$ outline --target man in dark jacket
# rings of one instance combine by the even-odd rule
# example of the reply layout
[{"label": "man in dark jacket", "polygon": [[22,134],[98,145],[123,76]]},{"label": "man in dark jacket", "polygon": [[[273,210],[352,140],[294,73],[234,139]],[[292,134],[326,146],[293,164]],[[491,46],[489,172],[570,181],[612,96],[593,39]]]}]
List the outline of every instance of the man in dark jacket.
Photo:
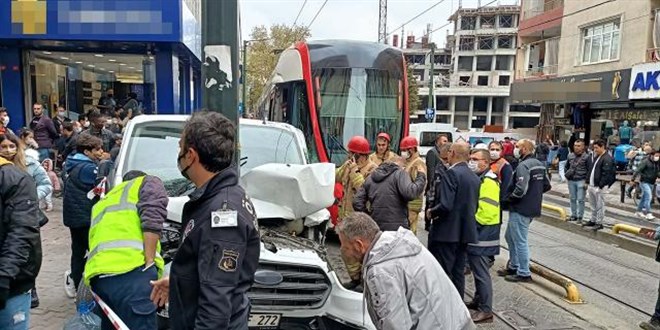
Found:
[{"label": "man in dark jacket", "polygon": [[436,196],[439,196],[440,183],[445,174],[449,167],[448,159],[449,151],[453,143],[448,142],[443,144],[439,151],[440,160],[435,166],[433,172],[433,182],[430,178],[428,182],[427,189],[430,185],[427,195],[425,217],[425,230],[430,231],[431,225],[431,217],[428,211],[431,206],[435,205],[435,200]]},{"label": "man in dark jacket", "polygon": [[182,242],[172,263],[170,276],[153,283],[152,301],[162,306],[170,295],[169,308],[171,329],[247,329],[250,304],[247,293],[252,284],[259,260],[260,246],[257,218],[252,204],[242,187],[238,185],[238,171],[232,162],[235,150],[235,126],[226,118],[219,113],[203,111],[194,113],[184,127],[180,142],[180,152],[177,162],[182,175],[192,181],[197,188],[190,196],[190,201],[185,204],[182,215]]},{"label": "man in dark jacket", "polygon": [[409,174],[402,169],[400,165],[390,161],[386,161],[372,172],[358,192],[353,201],[353,207],[354,211],[368,213],[377,223],[381,231],[396,231],[400,227],[409,228],[407,211],[407,203],[421,195],[424,188],[426,180],[425,172],[418,172],[414,183],[411,179]]},{"label": "man in dark jacket", "polygon": [[53,146],[53,142],[59,136],[52,120],[48,116],[43,113],[43,106],[39,103],[35,103],[33,106],[33,118],[29,125],[34,133],[34,138],[38,145],[39,161],[41,162],[50,156],[50,150]]},{"label": "man in dark jacket", "polygon": [[441,149],[443,145],[449,143],[446,134],[437,134],[434,147],[427,152],[425,159],[427,178],[428,183],[425,189],[426,201],[425,212],[429,208],[433,201],[433,195],[432,184],[435,179],[435,169],[438,164],[442,163],[441,154]]},{"label": "man in dark jacket", "polygon": [[592,167],[587,175],[588,180],[588,191],[590,202],[592,206],[592,215],[590,221],[581,225],[594,230],[598,230],[603,228],[602,222],[605,216],[605,206],[604,191],[605,187],[609,188],[616,180],[616,168],[613,159],[606,150],[607,145],[604,140],[600,139],[593,143],[594,158]]},{"label": "man in dark jacket", "polygon": [[101,140],[90,135],[83,135],[78,138],[77,153],[69,156],[66,160],[64,171],[63,218],[64,225],[69,228],[71,236],[71,265],[70,273],[65,274],[65,291],[69,297],[73,298],[81,280],[86,260],[85,256],[88,249],[88,240],[92,207],[98,200],[99,192],[93,192],[95,186],[99,183],[98,170],[97,164],[103,152],[101,148]]},{"label": "man in dark jacket", "polygon": [[591,166],[591,158],[585,151],[585,144],[583,139],[576,139],[573,147],[574,153],[569,154],[567,164],[566,162],[565,176],[568,181],[568,186],[569,190],[571,215],[568,221],[576,221],[581,223],[583,220],[586,190],[585,186],[588,172]]},{"label": "man in dark jacket", "polygon": [[90,123],[90,127],[82,132],[82,134],[89,134],[97,137],[102,140],[103,151],[108,155],[104,155],[104,159],[110,159],[110,154],[109,154],[113,147],[115,142],[115,134],[109,130],[105,128],[106,123],[108,117],[102,114],[97,110],[89,112],[88,116]]},{"label": "man in dark jacket", "polygon": [[460,142],[452,144],[449,155],[449,162],[451,166],[442,179],[439,190],[439,197],[435,198],[435,202],[428,212],[431,217],[432,224],[428,240],[429,249],[452,281],[462,298],[464,294],[465,283],[464,270],[466,263],[466,251],[468,243],[477,243],[478,239],[475,216],[479,197],[480,180],[477,175],[468,168],[467,162],[469,158],[470,146],[466,143]]},{"label": "man in dark jacket", "polygon": [[639,163],[633,176],[633,182],[638,176],[640,179],[640,185],[642,192],[642,196],[637,209],[636,215],[642,219],[651,220],[655,219],[651,211],[651,201],[653,197],[653,188],[656,183],[656,181],[660,174],[660,159],[657,158],[660,156],[660,151],[656,152],[653,151],[652,147],[646,146],[644,151],[648,156]]},{"label": "man in dark jacket", "polygon": [[499,276],[505,276],[505,280],[514,282],[523,281],[531,281],[531,273],[529,269],[530,257],[527,237],[530,224],[533,218],[541,215],[542,194],[551,189],[549,178],[547,174],[545,163],[534,157],[534,143],[526,138],[517,142],[514,154],[522,160],[514,172],[512,184],[505,199],[509,207],[509,219],[505,235],[506,240],[509,247],[510,257],[507,268],[497,271]]},{"label": "man in dark jacket", "polygon": [[0,329],[29,329],[31,295],[30,290],[34,287],[36,278],[41,266],[41,245],[38,221],[38,203],[35,183],[27,173],[15,167],[12,162],[0,157],[0,212],[2,216],[0,223],[0,284]]}]

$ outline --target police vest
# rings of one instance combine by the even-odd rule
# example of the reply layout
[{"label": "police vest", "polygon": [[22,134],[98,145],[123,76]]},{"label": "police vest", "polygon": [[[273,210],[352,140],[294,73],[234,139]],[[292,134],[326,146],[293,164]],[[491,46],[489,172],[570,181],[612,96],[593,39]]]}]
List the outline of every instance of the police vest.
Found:
[{"label": "police vest", "polygon": [[476,215],[476,219],[478,223],[485,226],[496,225],[500,223],[500,190],[499,183],[496,176],[491,171],[482,177],[481,180],[478,207]]},{"label": "police vest", "polygon": [[[139,214],[137,208],[139,197],[139,191],[145,177],[139,177],[116,186],[93,206],[91,225],[89,232],[89,252],[84,272],[84,279],[87,286],[92,278],[99,275],[124,274],[145,264],[144,245],[143,233]],[[164,261],[160,255],[160,243],[158,243],[154,262],[161,277],[164,266]]]}]

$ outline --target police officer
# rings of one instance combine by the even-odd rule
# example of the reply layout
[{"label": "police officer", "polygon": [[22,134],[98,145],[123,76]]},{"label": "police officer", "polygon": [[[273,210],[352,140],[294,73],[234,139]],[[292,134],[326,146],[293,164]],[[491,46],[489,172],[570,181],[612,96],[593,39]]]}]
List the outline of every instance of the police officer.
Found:
[{"label": "police officer", "polygon": [[182,175],[192,181],[198,189],[189,195],[190,199],[183,208],[182,219],[182,242],[172,263],[170,277],[153,283],[152,300],[159,305],[164,305],[170,295],[169,308],[171,329],[247,329],[250,306],[247,292],[251,287],[258,264],[260,245],[257,220],[252,203],[238,184],[239,177],[236,165],[232,163],[235,150],[235,126],[226,118],[219,113],[203,111],[193,114],[186,124],[179,142],[180,150],[177,162]]},{"label": "police officer", "polygon": [[474,276],[476,292],[473,301],[467,304],[470,310],[472,319],[475,323],[489,323],[493,322],[492,301],[493,290],[491,277],[489,273],[490,257],[499,254],[500,220],[500,184],[497,176],[490,168],[491,158],[487,149],[478,149],[471,152],[470,161],[468,165],[481,179],[478,206],[475,218],[477,222],[478,243],[468,244],[467,254],[470,267]]}]

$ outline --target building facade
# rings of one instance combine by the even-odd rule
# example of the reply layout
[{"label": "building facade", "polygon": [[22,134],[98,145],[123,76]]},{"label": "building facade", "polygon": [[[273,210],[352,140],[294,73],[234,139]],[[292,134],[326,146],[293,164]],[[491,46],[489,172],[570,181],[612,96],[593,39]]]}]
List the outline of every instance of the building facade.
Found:
[{"label": "building facade", "polygon": [[0,105],[7,108],[12,119],[9,127],[18,128],[26,124],[31,117],[32,104],[39,101],[50,114],[59,106],[67,108],[69,117],[73,119],[95,107],[110,89],[114,90],[114,98],[120,106],[131,92],[136,94],[143,113],[189,113],[201,104],[201,4],[200,0],[110,1],[67,0],[22,1],[0,1]]},{"label": "building facade", "polygon": [[449,123],[460,129],[481,129],[487,125],[499,125],[506,129],[534,127],[538,121],[538,112],[518,111],[510,106],[510,85],[513,81],[517,40],[518,20],[520,6],[494,6],[475,9],[461,8],[450,17],[450,21],[454,26],[454,32],[448,39],[444,48],[435,50],[433,98],[429,102],[430,50],[426,47],[414,47],[403,50],[418,79],[420,96],[422,103],[411,121],[424,121],[425,108],[435,108],[435,122]]},{"label": "building facade", "polygon": [[[567,140],[578,137],[593,140],[600,138],[605,139],[612,145],[619,144],[618,128],[626,121],[634,128],[634,132],[643,139],[642,131],[657,131],[660,114],[660,97],[655,72],[660,72],[660,64],[657,49],[659,35],[657,13],[660,4],[659,0],[617,1],[584,0],[578,1],[522,0],[523,18],[519,35],[522,42],[518,55],[517,63],[524,63],[523,69],[516,72],[516,81],[512,87],[512,101],[521,106],[538,106],[543,109],[541,119],[539,136],[551,135],[557,140]],[[544,9],[534,17],[525,18],[526,8]],[[532,45],[541,44],[541,56],[530,50]],[[536,23],[526,21],[535,20],[540,16],[545,17]],[[543,64],[533,63],[539,57]]]}]

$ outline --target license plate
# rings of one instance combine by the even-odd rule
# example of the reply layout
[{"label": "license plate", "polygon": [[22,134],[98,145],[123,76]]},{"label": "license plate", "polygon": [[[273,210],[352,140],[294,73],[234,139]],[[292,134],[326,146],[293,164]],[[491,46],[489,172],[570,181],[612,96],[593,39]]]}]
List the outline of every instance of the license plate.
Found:
[{"label": "license plate", "polygon": [[279,314],[250,314],[249,319],[248,325],[250,328],[267,329],[276,329],[279,327],[281,315]]}]

